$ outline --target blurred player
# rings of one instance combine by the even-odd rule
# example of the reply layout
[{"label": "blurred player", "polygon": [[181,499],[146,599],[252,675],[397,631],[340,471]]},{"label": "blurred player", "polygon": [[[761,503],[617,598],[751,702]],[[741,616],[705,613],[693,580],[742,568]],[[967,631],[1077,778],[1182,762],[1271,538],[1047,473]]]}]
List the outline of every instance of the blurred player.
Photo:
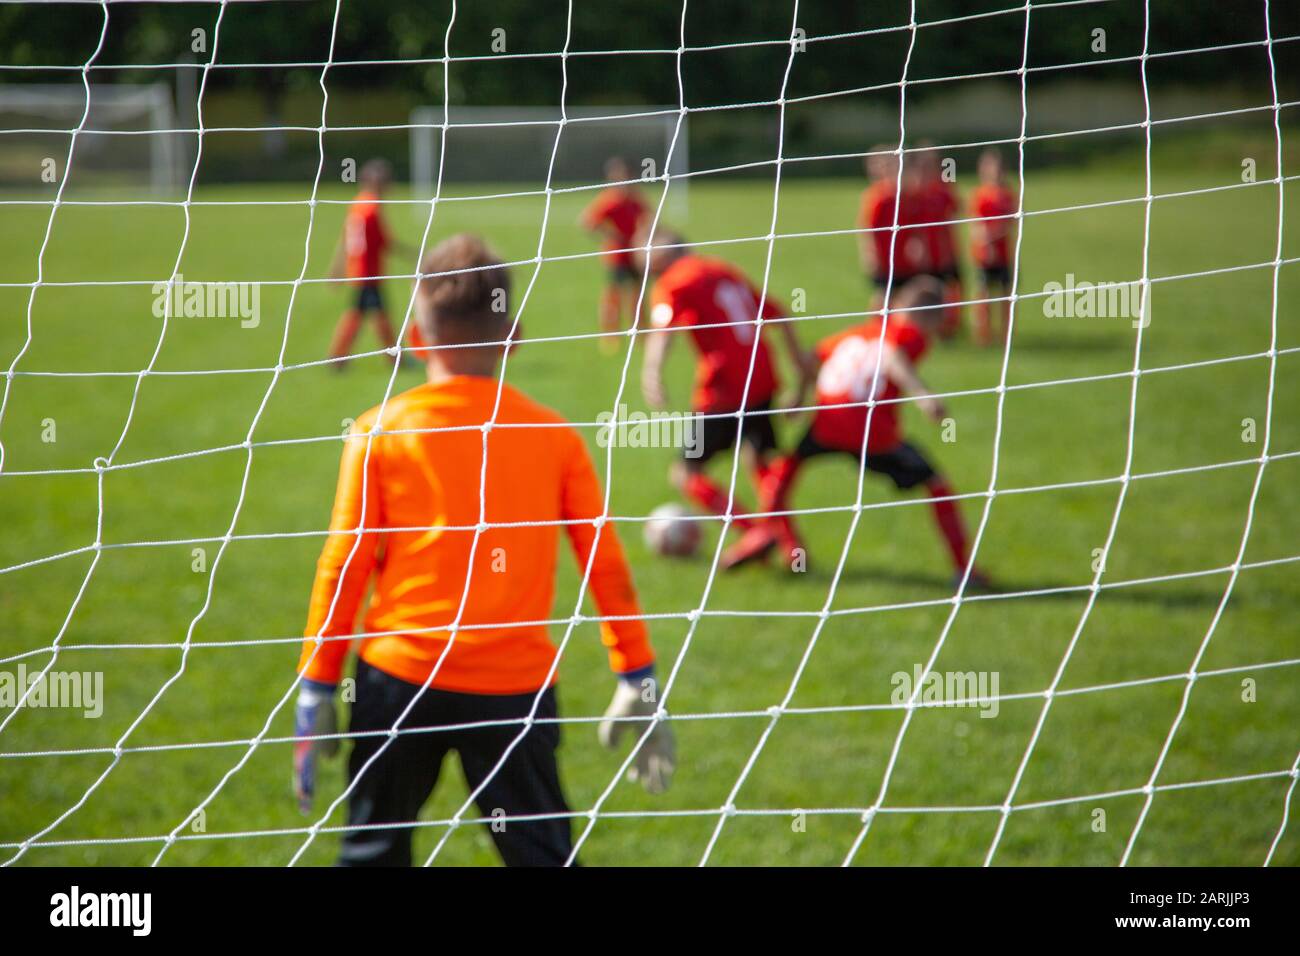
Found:
[{"label": "blurred player", "polygon": [[[507,865],[564,864],[572,849],[567,807],[555,760],[560,735],[552,669],[557,653],[542,622],[552,615],[559,530],[562,523],[601,615],[620,618],[600,626],[618,687],[599,736],[610,746],[624,733],[640,735],[656,705],[645,701],[655,661],[630,574],[613,524],[597,527],[604,500],[583,440],[559,415],[498,380],[496,367],[512,324],[507,313],[493,307],[510,289],[506,268],[478,237],[461,233],[441,243],[425,258],[415,311],[427,342],[427,382],[360,416],[345,446],[329,536],[319,559],[299,668],[303,678],[296,716],[295,787],[304,813],[311,807],[320,734],[331,733],[335,691],[342,677],[357,610],[372,584],[356,666],[350,733],[356,733],[349,764],[350,793],[341,865],[407,865],[411,859],[412,826],[437,782],[443,758],[454,749],[482,814],[506,813],[507,825],[489,830]],[[635,774],[651,792],[665,788],[674,761],[671,730],[657,723],[637,754]],[[535,427],[480,428],[487,422]],[[536,723],[524,724],[536,702]],[[474,544],[477,524],[489,523]]]},{"label": "blurred player", "polygon": [[[874,287],[872,310],[877,312],[884,302],[886,285],[892,280],[895,290],[929,269],[928,247],[924,231],[919,227],[923,221],[923,205],[916,162],[904,162],[900,185],[898,156],[886,145],[876,145],[868,155],[864,163],[870,184],[862,194],[857,225],[863,231],[858,233],[860,264]],[[896,241],[890,238],[896,221],[900,227]]]},{"label": "blurred player", "polygon": [[972,229],[972,256],[981,276],[975,313],[976,339],[982,344],[991,344],[995,325],[1000,328],[1000,336],[1004,341],[1008,330],[1005,301],[988,301],[1008,295],[1011,287],[1011,248],[1018,222],[1013,217],[1017,212],[1018,198],[1005,183],[1003,158],[998,150],[989,148],[980,155],[978,166],[980,184],[971,197]]},{"label": "blurred player", "polygon": [[380,278],[384,273],[384,257],[394,244],[381,215],[380,201],[391,180],[391,166],[383,159],[371,159],[362,166],[359,177],[361,187],[347,214],[342,237],[331,269],[331,278],[349,278],[357,292],[354,304],[343,313],[334,330],[329,351],[335,371],[343,371],[354,340],[366,315],[370,315],[376,335],[384,349],[395,345],[394,333],[384,308]]},{"label": "blurred player", "polygon": [[918,172],[922,221],[932,224],[923,229],[926,241],[928,263],[927,272],[943,284],[946,306],[941,334],[946,338],[956,335],[962,325],[962,311],[959,304],[963,298],[953,221],[959,218],[960,202],[950,183],[944,179],[940,155],[932,148],[927,148],[916,155]]},{"label": "blurred player", "polygon": [[[659,331],[646,337],[642,381],[644,398],[652,408],[663,409],[667,403],[661,372],[670,346],[678,336],[667,330],[688,329],[698,357],[693,409],[697,416],[692,433],[693,438],[669,474],[675,487],[710,513],[727,514],[728,493],[705,473],[711,457],[734,446],[738,436],[745,450],[745,462],[759,483],[767,475],[769,454],[776,448],[771,410],[779,386],[770,350],[755,321],[759,310],[760,293],[737,268],[723,261],[690,253],[677,234],[660,227],[653,236],[638,235],[636,245],[651,245],[644,264],[655,280],[651,298],[651,326]],[[799,396],[805,392],[815,368],[814,360],[799,348],[790,322],[778,323],[779,335],[799,375]],[[754,526],[743,508],[732,502],[733,524],[742,531]],[[781,308],[768,296],[761,311],[765,321],[782,317]],[[742,407],[747,414],[734,416]]]},{"label": "blurred player", "polygon": [[[599,315],[600,330],[605,333],[615,332],[623,327],[622,317],[625,305],[630,320],[634,318],[640,277],[633,265],[629,247],[648,210],[637,189],[631,182],[635,177],[631,168],[625,160],[615,157],[606,162],[604,170],[606,181],[610,183],[583,212],[580,220],[583,227],[604,239],[608,277],[600,298]],[[600,341],[602,351],[609,353],[617,351],[618,343],[614,337],[602,337]]]},{"label": "blurred player", "polygon": [[[878,317],[822,341],[815,350],[822,363],[817,378],[816,404],[821,407],[795,451],[773,463],[763,483],[761,503],[764,512],[789,511],[791,490],[802,465],[811,458],[832,452],[859,459],[868,418],[867,401],[890,403],[876,405],[867,436],[865,470],[887,477],[901,491],[923,486],[931,497],[933,516],[959,578],[968,563],[967,537],[952,489],[918,449],[904,439],[896,399],[903,395],[915,398],[922,411],[936,423],[947,417],[945,406],[924,384],[914,370],[943,321],[941,286],[931,276],[914,279],[896,293],[882,336],[882,319]],[[774,516],[753,529],[723,555],[722,566],[730,569],[762,555],[777,545],[787,554],[802,547],[790,516]],[[976,587],[988,584],[984,576],[972,570],[970,583]]]}]

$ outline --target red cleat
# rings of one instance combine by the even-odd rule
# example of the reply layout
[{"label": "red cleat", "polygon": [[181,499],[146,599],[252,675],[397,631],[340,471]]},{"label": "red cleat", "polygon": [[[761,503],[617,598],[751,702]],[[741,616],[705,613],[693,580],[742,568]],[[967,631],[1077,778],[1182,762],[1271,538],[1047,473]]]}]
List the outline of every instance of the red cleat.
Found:
[{"label": "red cleat", "polygon": [[785,566],[787,570],[798,571],[806,571],[808,567],[808,559],[807,552],[800,538],[789,528],[777,531],[777,552],[779,559]]},{"label": "red cleat", "polygon": [[720,563],[722,570],[730,570],[752,561],[764,559],[777,543],[777,538],[770,529],[762,526],[756,526],[745,532],[739,541],[724,551]]}]

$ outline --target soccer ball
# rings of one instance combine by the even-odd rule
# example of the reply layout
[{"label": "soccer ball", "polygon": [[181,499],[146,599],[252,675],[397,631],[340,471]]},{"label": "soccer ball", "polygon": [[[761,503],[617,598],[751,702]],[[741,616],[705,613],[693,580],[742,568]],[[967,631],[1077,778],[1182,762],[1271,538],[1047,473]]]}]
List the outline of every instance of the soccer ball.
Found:
[{"label": "soccer ball", "polygon": [[650,549],[661,556],[688,557],[694,554],[700,544],[701,534],[699,522],[690,519],[688,510],[676,503],[668,503],[655,508],[644,528],[644,540]]}]

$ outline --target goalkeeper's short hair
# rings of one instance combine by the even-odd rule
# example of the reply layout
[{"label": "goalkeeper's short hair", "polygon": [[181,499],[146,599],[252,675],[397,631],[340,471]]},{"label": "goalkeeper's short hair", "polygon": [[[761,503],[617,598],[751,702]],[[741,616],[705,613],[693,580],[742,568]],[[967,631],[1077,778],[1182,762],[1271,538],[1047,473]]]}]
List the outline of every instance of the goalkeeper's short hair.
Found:
[{"label": "goalkeeper's short hair", "polygon": [[470,233],[460,233],[447,238],[428,252],[421,265],[417,294],[421,307],[418,316],[422,332],[434,340],[459,343],[492,342],[502,340],[508,331],[510,287],[509,273],[502,260],[481,237]]}]

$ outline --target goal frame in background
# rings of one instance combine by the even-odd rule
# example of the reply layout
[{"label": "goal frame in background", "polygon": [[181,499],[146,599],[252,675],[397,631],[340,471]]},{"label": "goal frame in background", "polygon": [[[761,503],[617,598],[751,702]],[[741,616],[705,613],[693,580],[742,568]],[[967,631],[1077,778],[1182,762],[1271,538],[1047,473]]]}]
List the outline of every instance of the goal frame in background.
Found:
[{"label": "goal frame in background", "polygon": [[[86,110],[87,118],[69,161],[83,178],[89,163],[92,176],[96,170],[93,158],[87,158],[99,149],[88,144],[92,139],[143,136],[148,140],[148,187],[154,196],[169,196],[180,190],[187,153],[184,138],[198,131],[179,128],[171,86],[162,80],[147,84],[93,84],[88,89],[80,83],[0,85],[0,113],[49,117],[58,115],[55,110],[69,113],[73,123]],[[42,126],[4,129],[10,135],[67,137],[69,129],[50,126],[48,118]],[[122,128],[115,124],[134,117],[146,117],[140,129]]]},{"label": "goal frame in background", "polygon": [[[547,150],[564,123],[560,148],[576,129],[594,129],[610,131],[608,149],[591,154],[595,159],[581,172],[560,168],[555,171],[554,182],[594,191],[603,181],[598,169],[605,159],[616,155],[626,158],[647,183],[671,181],[664,211],[677,222],[689,220],[689,117],[676,105],[566,107],[562,113],[558,106],[513,106],[449,107],[446,115],[449,134],[458,138],[470,130],[479,131],[490,149],[493,129],[535,127],[539,142],[545,141]],[[409,149],[412,198],[428,200],[435,195],[444,112],[443,106],[422,106],[414,108],[409,115]],[[633,127],[653,131],[661,141],[658,156],[646,157],[620,140],[612,127]],[[496,176],[466,177],[444,168],[441,178],[444,185],[508,181]],[[646,174],[641,163],[648,158],[656,160],[653,175]],[[464,152],[464,143],[456,143],[456,152]],[[414,215],[423,217],[418,205]]]}]

